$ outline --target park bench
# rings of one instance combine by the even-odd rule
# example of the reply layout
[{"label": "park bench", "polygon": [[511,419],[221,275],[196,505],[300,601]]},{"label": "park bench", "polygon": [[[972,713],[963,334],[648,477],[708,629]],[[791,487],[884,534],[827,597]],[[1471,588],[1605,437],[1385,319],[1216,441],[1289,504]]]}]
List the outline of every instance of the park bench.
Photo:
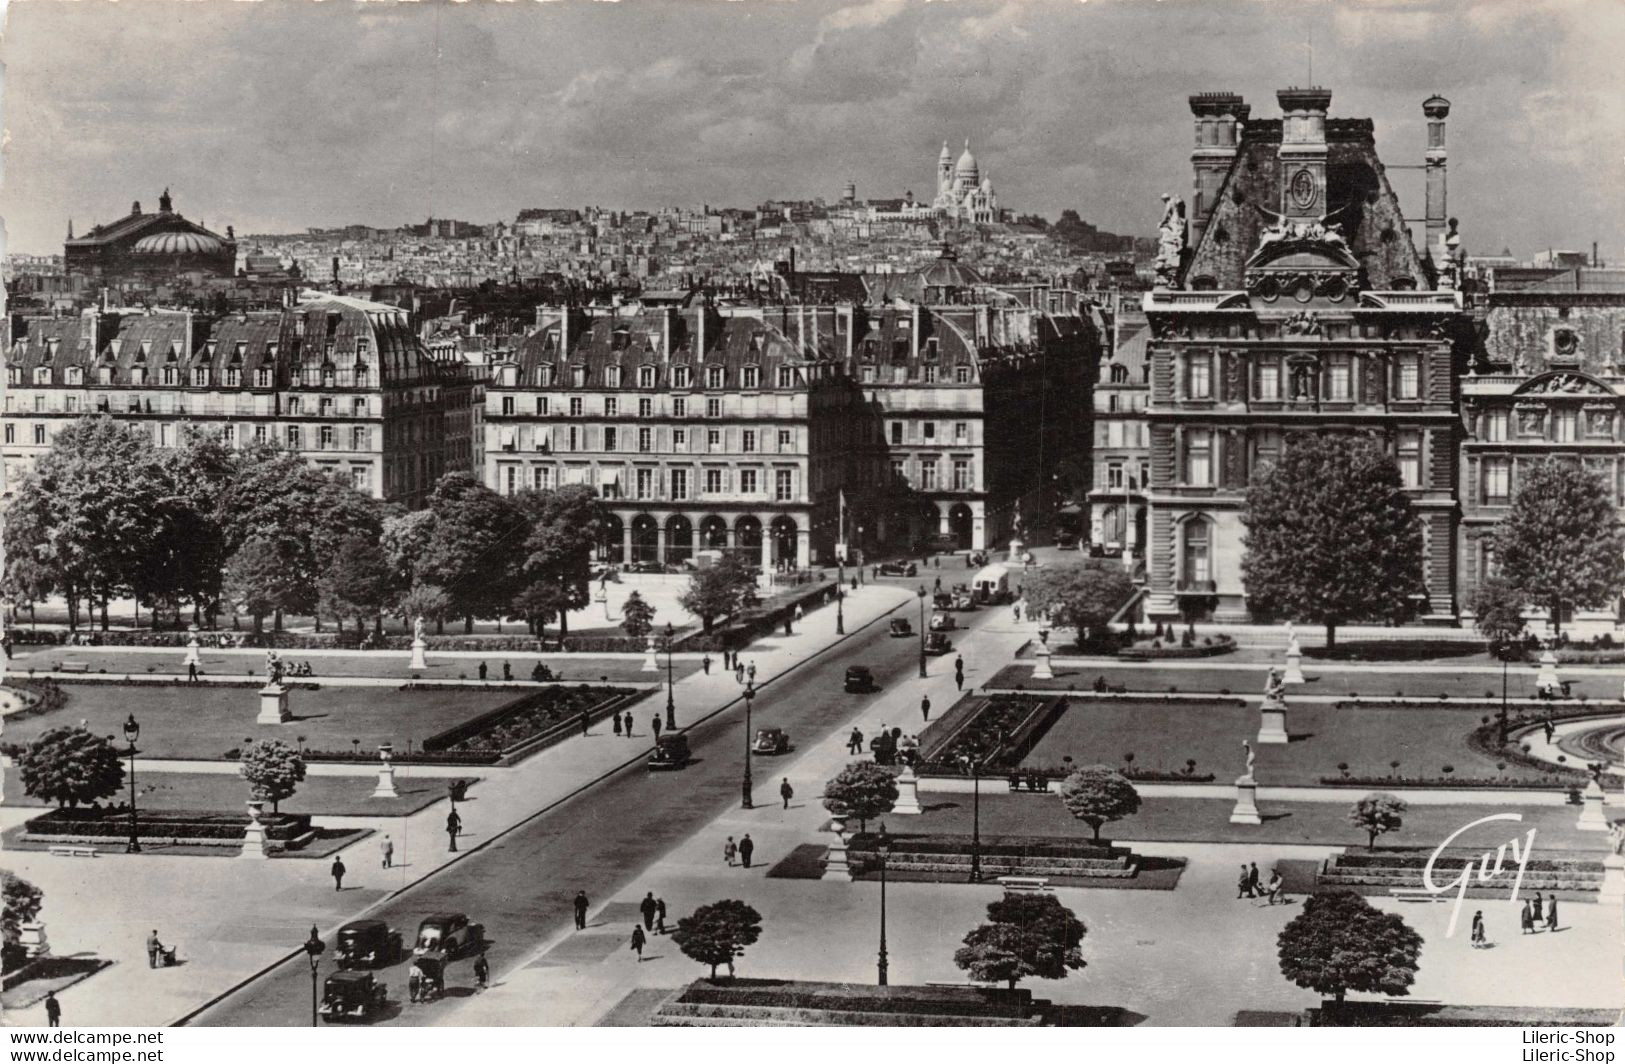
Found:
[{"label": "park bench", "polygon": [[1418,890],[1414,888],[1395,887],[1389,889],[1389,894],[1400,902],[1425,903],[1445,903],[1448,899],[1443,893],[1437,894]]},{"label": "park bench", "polygon": [[1050,782],[1047,776],[1033,774],[1031,775],[1011,775],[1007,780],[1011,794],[1023,789],[1030,791],[1048,793]]},{"label": "park bench", "polygon": [[58,672],[65,672],[88,673],[90,670],[90,663],[82,661],[64,661],[58,664]]},{"label": "park bench", "polygon": [[98,851],[94,846],[82,845],[52,845],[48,851],[54,856],[81,857],[98,857]]},{"label": "park bench", "polygon": [[1032,876],[1002,876],[997,878],[997,882],[1009,893],[1046,893],[1050,890],[1047,878]]}]

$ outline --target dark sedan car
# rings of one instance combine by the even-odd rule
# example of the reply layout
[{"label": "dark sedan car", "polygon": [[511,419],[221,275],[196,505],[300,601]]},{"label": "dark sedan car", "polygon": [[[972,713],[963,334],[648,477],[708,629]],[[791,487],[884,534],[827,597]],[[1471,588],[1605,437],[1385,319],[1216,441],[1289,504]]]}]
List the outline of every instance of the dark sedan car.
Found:
[{"label": "dark sedan car", "polygon": [[931,655],[944,655],[952,651],[952,644],[948,637],[941,632],[930,632],[927,637],[924,649],[925,653]]},{"label": "dark sedan car", "polygon": [[910,562],[889,562],[878,565],[878,574],[882,576],[897,576],[914,577],[918,572],[917,564]]},{"label": "dark sedan car", "polygon": [[872,672],[868,667],[860,666],[849,666],[845,673],[844,690],[849,693],[866,693],[875,689],[876,685]]}]

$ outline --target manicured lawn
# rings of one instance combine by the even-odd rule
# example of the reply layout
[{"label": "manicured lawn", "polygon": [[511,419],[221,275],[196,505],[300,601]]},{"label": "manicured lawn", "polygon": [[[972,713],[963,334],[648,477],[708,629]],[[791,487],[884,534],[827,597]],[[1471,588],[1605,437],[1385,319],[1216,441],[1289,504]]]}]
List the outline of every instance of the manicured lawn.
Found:
[{"label": "manicured lawn", "polygon": [[[1353,791],[1346,802],[1281,803],[1259,800],[1265,823],[1255,826],[1229,824],[1233,801],[1171,798],[1144,799],[1140,811],[1130,818],[1102,827],[1102,840],[1178,841],[1365,846],[1365,836],[1346,820],[1348,810],[1365,792]],[[1381,837],[1377,846],[1436,846],[1461,827],[1492,813],[1517,812],[1524,817],[1520,825],[1509,822],[1487,825],[1462,838],[1460,845],[1494,849],[1516,835],[1521,839],[1531,827],[1537,829],[1535,849],[1607,851],[1606,833],[1576,831],[1577,809],[1564,806],[1522,806],[1510,805],[1411,806],[1404,816],[1401,830]],[[1090,827],[1071,818],[1057,796],[1001,793],[1002,782],[987,783],[980,800],[980,824],[983,835],[1020,834],[1089,839]],[[973,810],[970,794],[922,792],[923,816],[890,819],[888,828],[897,832],[971,834]]]},{"label": "manicured lawn", "polygon": [[218,759],[226,750],[241,746],[245,738],[281,739],[293,745],[303,735],[307,747],[324,750],[350,750],[354,738],[363,750],[375,750],[380,743],[391,742],[402,752],[435,733],[522,695],[522,690],[493,688],[452,691],[400,691],[385,687],[332,687],[314,691],[294,689],[289,696],[293,720],[283,725],[257,725],[258,693],[254,688],[152,687],[68,683],[62,685],[68,696],[64,707],[52,713],[7,723],[6,741],[26,744],[51,727],[84,723],[93,733],[114,736],[123,747],[122,726],[127,715],[134,714],[141,727],[139,747],[142,757]]},{"label": "manicured lawn", "polygon": [[[377,777],[309,775],[292,798],[281,804],[281,812],[352,816],[406,816],[447,796],[447,777],[414,777],[411,766],[401,766],[396,773],[397,799],[371,799]],[[235,774],[142,772],[137,762],[137,809],[243,811],[250,796],[247,783]],[[24,794],[19,774],[13,770],[5,779],[5,801],[7,805],[42,806],[47,804]],[[127,801],[127,789],[113,800]]]},{"label": "manicured lawn", "polygon": [[[1350,775],[1386,777],[1394,773],[1389,763],[1398,759],[1401,775],[1439,777],[1445,764],[1453,765],[1455,778],[1497,778],[1496,763],[1467,749],[1466,736],[1480,724],[1484,711],[1441,708],[1389,709],[1336,709],[1326,704],[1290,707],[1286,724],[1292,743],[1257,746],[1256,774],[1262,785],[1314,785],[1323,777],[1339,777],[1338,763],[1348,763]],[[1133,753],[1136,768],[1179,772],[1194,758],[1196,774],[1211,773],[1218,782],[1230,782],[1245,768],[1242,739],[1254,740],[1259,726],[1259,709],[1186,703],[1159,705],[1073,700],[1023,763],[1032,767],[1061,766],[1066,755],[1076,764],[1122,765],[1124,753]],[[1509,766],[1509,775],[1533,775]]]}]

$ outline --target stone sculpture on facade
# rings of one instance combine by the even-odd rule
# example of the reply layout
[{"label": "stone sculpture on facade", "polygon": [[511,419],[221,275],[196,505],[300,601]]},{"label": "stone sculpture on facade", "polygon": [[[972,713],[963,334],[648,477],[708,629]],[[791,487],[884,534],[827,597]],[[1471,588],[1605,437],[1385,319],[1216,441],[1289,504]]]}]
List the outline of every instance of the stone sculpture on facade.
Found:
[{"label": "stone sculpture on facade", "polygon": [[1155,261],[1156,287],[1163,289],[1171,288],[1177,278],[1187,238],[1187,218],[1183,199],[1167,194],[1163,194],[1164,211],[1159,225],[1158,250]]}]

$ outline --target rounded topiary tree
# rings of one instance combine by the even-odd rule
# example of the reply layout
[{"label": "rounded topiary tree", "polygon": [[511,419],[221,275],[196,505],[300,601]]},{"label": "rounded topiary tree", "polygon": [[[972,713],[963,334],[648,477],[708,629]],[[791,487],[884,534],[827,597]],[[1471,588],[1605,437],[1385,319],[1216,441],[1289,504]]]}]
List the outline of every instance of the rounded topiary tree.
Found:
[{"label": "rounded topiary tree", "polygon": [[21,942],[21,925],[35,921],[43,903],[43,892],[31,883],[6,870],[0,870],[0,880],[3,884],[3,913],[0,917],[0,927],[3,927],[4,970],[9,972],[24,960]]},{"label": "rounded topiary tree", "polygon": [[1059,788],[1059,796],[1070,814],[1075,818],[1089,824],[1093,830],[1093,841],[1099,842],[1100,827],[1105,823],[1118,821],[1139,811],[1141,800],[1133,785],[1122,775],[1102,764],[1078,768],[1062,781]]},{"label": "rounded topiary tree", "polygon": [[1408,809],[1407,803],[1394,795],[1382,792],[1374,792],[1358,800],[1348,813],[1348,818],[1351,823],[1368,834],[1368,850],[1374,850],[1375,838],[1382,834],[1397,830],[1402,826],[1402,816]]},{"label": "rounded topiary tree", "polygon": [[1341,1003],[1349,990],[1397,996],[1406,995],[1415,977],[1422,940],[1398,915],[1381,912],[1356,893],[1344,890],[1311,894],[1306,898],[1303,910],[1278,935],[1278,957],[1282,974],[1297,985],[1331,996]]},{"label": "rounded topiary tree", "polygon": [[978,981],[1003,981],[1013,990],[1021,978],[1063,979],[1069,970],[1084,967],[1079,946],[1087,928],[1051,894],[1010,894],[988,905],[988,921],[968,933],[954,956],[955,964]]},{"label": "rounded topiary tree", "polygon": [[118,752],[111,742],[79,726],[60,726],[46,731],[28,745],[18,759],[18,767],[26,794],[69,808],[102,800],[116,794],[124,783],[124,769]]},{"label": "rounded topiary tree", "polygon": [[671,937],[683,954],[711,968],[711,978],[715,979],[718,965],[727,964],[731,977],[734,973],[734,958],[743,955],[744,948],[758,941],[761,931],[761,916],[755,909],[740,900],[728,899],[700,907],[690,916],[681,918]]},{"label": "rounded topiary tree", "polygon": [[274,813],[279,811],[279,803],[295,794],[297,784],[305,780],[306,766],[300,753],[281,740],[269,740],[251,744],[241,754],[239,772],[249,784],[255,800],[271,802]]},{"label": "rounded topiary tree", "polygon": [[860,820],[860,830],[866,831],[866,823],[868,819],[880,816],[892,810],[900,794],[892,774],[884,767],[871,761],[857,761],[850,764],[833,779],[827,782],[823,797],[823,804],[834,816],[855,817]]},{"label": "rounded topiary tree", "polygon": [[635,590],[630,593],[622,608],[623,618],[621,626],[626,633],[635,638],[643,638],[652,630],[654,614],[657,610]]}]

